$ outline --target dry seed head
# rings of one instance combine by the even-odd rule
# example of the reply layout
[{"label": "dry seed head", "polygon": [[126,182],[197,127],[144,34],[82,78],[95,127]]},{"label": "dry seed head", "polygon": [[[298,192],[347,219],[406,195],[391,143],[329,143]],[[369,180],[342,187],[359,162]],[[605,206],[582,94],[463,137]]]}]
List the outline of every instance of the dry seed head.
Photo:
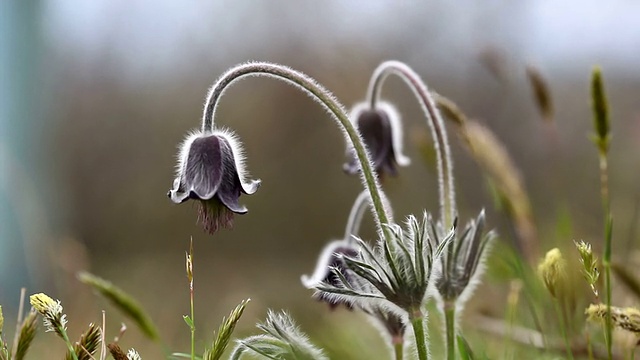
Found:
[{"label": "dry seed head", "polygon": [[601,153],[605,154],[608,150],[610,138],[610,127],[608,105],[604,87],[604,82],[602,76],[601,68],[597,66],[592,69],[591,86],[591,91],[595,136],[594,140]]},{"label": "dry seed head", "polygon": [[114,359],[115,360],[128,360],[127,356],[119,346],[115,343],[111,343],[107,345],[108,348],[110,353]]},{"label": "dry seed head", "polygon": [[510,216],[515,226],[522,249],[528,259],[534,259],[538,252],[538,245],[537,232],[534,222],[529,198],[521,175],[513,160],[504,145],[491,130],[478,122],[467,118],[460,108],[452,101],[440,95],[436,95],[436,101],[438,106],[446,116],[450,120],[456,124],[454,129],[459,137],[466,145],[466,149],[470,155],[481,167],[483,171],[496,183],[498,190],[502,193],[508,207]]},{"label": "dry seed head", "polygon": [[532,66],[527,66],[526,73],[535,97],[536,104],[545,122],[553,122],[553,114],[554,112],[552,99],[549,87],[548,87],[547,83],[539,70]]},{"label": "dry seed head", "polygon": [[[610,308],[611,314],[611,318],[615,326],[638,335],[640,337],[640,310],[632,307],[623,308],[611,306]],[[586,309],[585,313],[588,317],[588,321],[600,321],[605,319],[607,314],[607,306],[604,304],[592,304]]]},{"label": "dry seed head", "polygon": [[[78,342],[73,343],[73,348],[78,360],[96,360],[93,356],[96,352],[101,342],[102,331],[100,327],[92,323],[90,323],[88,328],[81,336]],[[73,356],[68,350],[65,357],[66,360],[72,360]]]},{"label": "dry seed head", "polygon": [[186,257],[186,271],[189,283],[189,284],[193,284],[193,267],[192,254],[188,254],[187,252]]},{"label": "dry seed head", "polygon": [[11,359],[19,360],[23,360],[31,345],[36,334],[37,328],[37,312],[32,309],[23,321],[20,327],[17,343],[15,351],[15,356]]},{"label": "dry seed head", "polygon": [[545,257],[538,267],[538,273],[550,293],[554,298],[558,297],[562,287],[565,285],[565,272],[566,262],[563,257],[562,254],[558,248],[554,248],[546,253]]}]

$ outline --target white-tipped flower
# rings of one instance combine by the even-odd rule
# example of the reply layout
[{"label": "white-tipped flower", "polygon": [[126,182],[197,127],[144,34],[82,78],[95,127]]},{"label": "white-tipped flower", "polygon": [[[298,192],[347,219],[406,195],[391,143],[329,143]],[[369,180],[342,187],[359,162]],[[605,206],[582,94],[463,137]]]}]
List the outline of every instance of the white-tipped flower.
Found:
[{"label": "white-tipped flower", "polygon": [[[322,251],[317,263],[315,270],[311,276],[303,275],[301,277],[302,284],[309,289],[315,289],[324,284],[329,284],[333,286],[338,286],[341,282],[339,274],[347,274],[343,276],[350,276],[343,256],[354,257],[358,256],[358,250],[354,243],[344,240],[338,241],[333,241],[326,245]],[[328,303],[330,308],[332,309],[340,305],[344,305],[352,309],[351,302],[344,302],[322,291],[316,291],[313,296],[318,300]]]},{"label": "white-tipped flower", "polygon": [[132,348],[133,349],[129,349],[127,353],[127,359],[130,360],[142,360],[141,356],[140,356],[136,350]]},{"label": "white-tipped flower", "polygon": [[[400,116],[394,107],[390,104],[386,102],[378,102],[373,110],[368,102],[356,104],[350,114],[350,120],[356,127],[360,133],[369,152],[375,169],[380,178],[385,172],[395,176],[397,172],[396,166],[406,166],[410,164],[410,159],[403,154],[403,130]],[[348,153],[351,159],[344,166],[344,170],[350,174],[356,174],[360,169],[359,164],[353,152],[353,148],[349,148]]]},{"label": "white-tipped flower", "polygon": [[247,208],[239,204],[239,198],[242,193],[247,194],[254,194],[260,185],[260,180],[248,180],[244,164],[244,156],[240,141],[231,132],[218,130],[211,132],[195,132],[189,135],[181,145],[179,155],[176,178],[168,196],[176,203],[181,203],[191,199],[198,200],[200,204],[199,219],[206,231],[212,234],[220,227],[231,227],[234,214],[243,214],[247,212]]},{"label": "white-tipped flower", "polygon": [[66,330],[66,325],[67,323],[66,316],[63,312],[63,308],[59,300],[55,300],[43,293],[39,293],[30,296],[30,303],[34,309],[43,316],[43,323],[47,332],[52,331],[64,338],[64,333]]}]

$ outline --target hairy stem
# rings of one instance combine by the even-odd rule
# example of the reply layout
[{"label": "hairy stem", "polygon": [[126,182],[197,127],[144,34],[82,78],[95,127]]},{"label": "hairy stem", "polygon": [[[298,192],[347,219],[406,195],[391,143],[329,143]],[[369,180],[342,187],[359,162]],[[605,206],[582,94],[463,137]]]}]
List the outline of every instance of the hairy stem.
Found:
[{"label": "hairy stem", "polygon": [[373,169],[372,162],[359,133],[350,121],[343,106],[337,100],[331,92],[305,74],[282,65],[265,62],[253,62],[238,65],[225,72],[210,89],[204,110],[202,126],[202,131],[212,131],[214,126],[214,116],[220,98],[229,85],[240,78],[248,76],[265,76],[275,78],[295,86],[310,95],[315,100],[324,106],[337,121],[344,133],[345,137],[352,145],[355,151],[362,170],[362,175],[361,179],[364,187],[368,190],[373,207],[373,211],[380,234],[385,236],[386,241],[390,241],[388,231],[383,225],[390,224],[390,218],[384,205],[383,194]]},{"label": "hairy stem", "polygon": [[429,356],[427,346],[427,340],[424,329],[424,316],[420,309],[415,309],[409,312],[409,313],[415,337],[416,344],[418,355],[419,360],[428,360]]},{"label": "hairy stem", "polygon": [[446,344],[447,360],[454,360],[456,355],[456,325],[455,316],[456,308],[455,301],[445,301],[444,310],[445,314],[446,340]]},{"label": "hairy stem", "polygon": [[441,116],[427,87],[418,74],[405,64],[397,61],[386,61],[377,67],[370,80],[367,95],[367,100],[373,109],[379,99],[384,81],[389,75],[394,74],[400,77],[411,89],[419,101],[427,119],[427,123],[433,138],[437,161],[439,192],[441,215],[445,229],[450,229],[457,214],[455,199],[455,191],[452,172],[453,164],[449,146],[447,133]]}]

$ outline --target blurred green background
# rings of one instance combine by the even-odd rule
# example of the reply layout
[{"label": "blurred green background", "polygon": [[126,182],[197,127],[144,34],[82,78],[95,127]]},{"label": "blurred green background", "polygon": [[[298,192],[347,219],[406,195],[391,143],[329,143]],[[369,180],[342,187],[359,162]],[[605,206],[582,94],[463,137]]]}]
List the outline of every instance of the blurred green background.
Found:
[{"label": "blurred green background", "polygon": [[[382,60],[403,60],[420,73],[433,90],[454,100],[467,114],[491,128],[504,143],[524,176],[539,231],[540,249],[556,246],[557,218],[571,225],[562,242],[585,238],[600,249],[601,219],[597,155],[587,136],[591,131],[588,78],[592,64],[602,65],[612,112],[611,187],[616,230],[613,249],[619,256],[632,254],[637,246],[640,145],[640,27],[635,16],[640,12],[639,3],[621,0],[607,3],[568,1],[561,5],[534,1],[446,2],[299,2],[279,0],[266,2],[3,0],[0,24],[0,301],[9,319],[17,310],[20,287],[27,287],[27,294],[43,291],[61,300],[69,316],[72,338],[106,309],[110,338],[116,335],[122,316],[75,279],[76,271],[87,270],[111,280],[139,299],[156,321],[171,350],[187,350],[189,333],[181,315],[188,313],[189,300],[183,255],[193,237],[195,250],[196,312],[201,347],[207,342],[222,317],[243,298],[253,299],[240,325],[238,335],[253,333],[253,323],[264,318],[267,308],[288,309],[317,342],[336,348],[332,335],[343,333],[366,349],[377,336],[360,316],[341,310],[333,312],[310,298],[311,292],[300,286],[299,275],[311,273],[323,244],[342,235],[349,209],[360,189],[359,180],[342,173],[345,147],[340,132],[320,107],[297,90],[273,80],[255,78],[238,83],[225,94],[215,121],[235,130],[244,142],[251,174],[264,182],[257,195],[241,197],[250,214],[236,217],[235,228],[209,236],[196,223],[196,207],[173,205],[165,196],[173,180],[177,145],[189,130],[198,126],[205,94],[220,72],[247,59],[280,62],[309,74],[330,89],[347,107],[364,98],[369,75]],[[396,104],[404,118],[406,148],[414,163],[384,184],[397,218],[427,209],[436,213],[437,197],[434,167],[417,149],[427,132],[418,104],[399,79],[390,80],[382,96]],[[482,174],[450,130],[462,222],[486,208],[490,225],[498,230],[502,244],[512,244],[515,238],[504,214],[497,209]],[[526,65],[536,66],[548,81],[555,108],[555,133],[540,119],[525,72]],[[464,317],[478,312],[502,314],[508,287],[501,279],[490,279],[480,287]],[[162,350],[147,342],[131,324],[122,344],[138,348],[145,359],[157,358]],[[39,334],[32,355],[36,359],[47,347],[64,348],[48,334]],[[372,236],[372,220],[366,219],[364,235]]]}]

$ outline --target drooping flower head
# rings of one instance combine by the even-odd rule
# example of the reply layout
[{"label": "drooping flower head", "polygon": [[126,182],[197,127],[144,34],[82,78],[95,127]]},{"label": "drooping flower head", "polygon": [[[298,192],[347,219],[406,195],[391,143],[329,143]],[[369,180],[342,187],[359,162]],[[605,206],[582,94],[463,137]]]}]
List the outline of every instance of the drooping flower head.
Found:
[{"label": "drooping flower head", "polygon": [[176,177],[172,188],[167,194],[174,203],[181,203],[191,199],[198,200],[199,206],[199,220],[207,232],[213,234],[221,227],[230,228],[232,224],[234,214],[245,214],[248,210],[238,202],[241,194],[254,194],[260,184],[260,180],[247,181],[242,147],[240,142],[233,133],[222,130],[216,130],[212,132],[206,132],[198,131],[190,134],[180,146],[179,158]]},{"label": "drooping flower head", "polygon": [[[350,115],[350,119],[357,128],[364,140],[366,146],[370,154],[376,171],[379,177],[386,173],[393,175],[397,175],[397,166],[406,166],[410,164],[410,159],[402,153],[403,144],[402,141],[402,127],[399,114],[391,104],[384,102],[378,102],[373,110],[369,103],[360,103],[355,105],[352,110]],[[346,172],[353,175],[358,173],[360,169],[356,158],[353,153],[353,149],[348,149],[350,160],[342,166]]]},{"label": "drooping flower head", "polygon": [[[346,240],[339,240],[331,242],[325,246],[319,258],[314,272],[311,276],[303,275],[301,277],[302,284],[309,289],[314,289],[323,284],[330,284],[333,286],[337,286],[341,284],[340,276],[349,276],[350,272],[349,273],[343,256],[354,257],[358,256],[358,250],[353,242]],[[344,305],[351,309],[353,304],[341,300],[325,292],[315,291],[314,298],[320,301],[328,303],[330,308],[333,309],[340,305]]]}]

